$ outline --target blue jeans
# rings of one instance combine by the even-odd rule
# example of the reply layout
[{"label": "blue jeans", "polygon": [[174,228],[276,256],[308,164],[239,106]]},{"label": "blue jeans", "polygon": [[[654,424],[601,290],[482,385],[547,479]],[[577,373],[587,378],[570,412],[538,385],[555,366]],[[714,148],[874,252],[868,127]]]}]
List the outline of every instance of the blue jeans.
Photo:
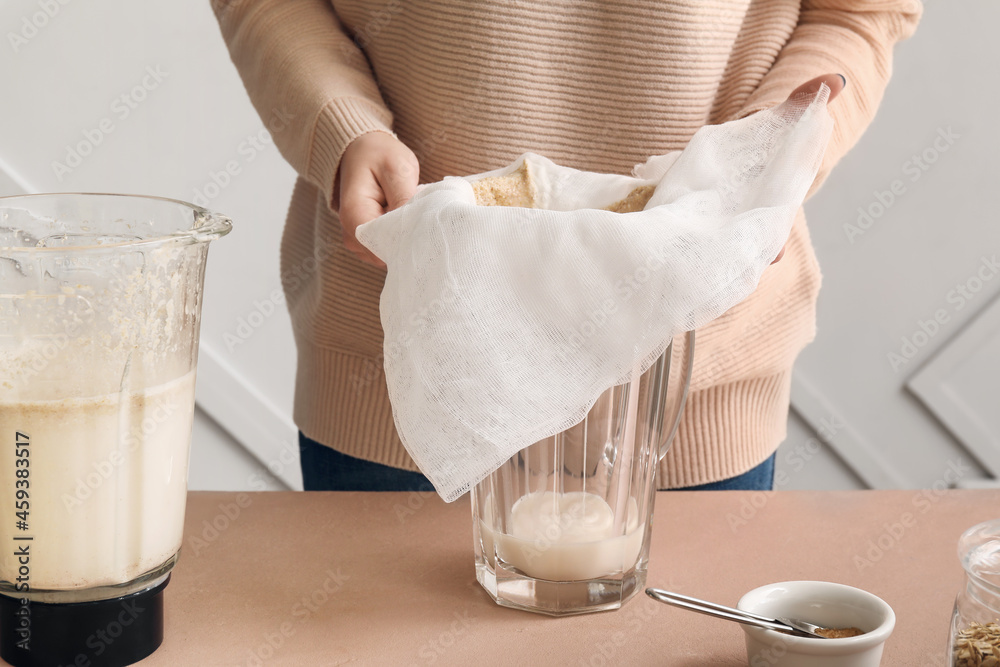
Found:
[{"label": "blue jeans", "polygon": [[[299,432],[299,445],[304,485],[306,491],[433,491],[433,485],[422,473],[399,469],[345,455],[308,438]],[[720,481],[678,490],[771,490],[773,486],[775,454],[749,471],[738,476]]]},{"label": "blue jeans", "polygon": [[731,478],[705,484],[675,490],[754,490],[771,491],[773,487],[776,454],[772,455],[759,465],[744,473]]}]

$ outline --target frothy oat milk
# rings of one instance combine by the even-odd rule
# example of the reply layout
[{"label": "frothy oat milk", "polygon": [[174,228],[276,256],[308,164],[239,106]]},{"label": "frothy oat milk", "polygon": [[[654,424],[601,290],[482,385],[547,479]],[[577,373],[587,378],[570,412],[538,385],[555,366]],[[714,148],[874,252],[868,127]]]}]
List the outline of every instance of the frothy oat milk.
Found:
[{"label": "frothy oat milk", "polygon": [[[139,392],[57,400],[0,402],[0,526],[4,547],[0,552],[0,582],[14,582],[18,573],[18,559],[8,545],[12,536],[30,536],[30,590],[76,589],[125,583],[169,561],[180,548],[185,507],[187,467],[194,406],[195,375],[193,371],[180,378]],[[31,506],[26,529],[19,529],[15,519],[17,460],[14,451],[17,440],[29,451],[28,492]]]}]

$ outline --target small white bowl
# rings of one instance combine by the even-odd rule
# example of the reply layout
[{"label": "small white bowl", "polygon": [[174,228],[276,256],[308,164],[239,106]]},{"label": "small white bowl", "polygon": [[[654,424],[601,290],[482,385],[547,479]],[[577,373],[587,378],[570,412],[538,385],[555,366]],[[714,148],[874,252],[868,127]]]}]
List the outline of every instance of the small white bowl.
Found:
[{"label": "small white bowl", "polygon": [[885,642],[894,629],[895,615],[891,607],[880,598],[863,590],[840,584],[817,581],[792,581],[766,585],[750,591],[739,600],[736,608],[771,617],[788,617],[831,628],[855,627],[866,633],[856,637],[837,639],[819,639],[792,636],[774,631],[743,625],[750,667],[879,667]]}]

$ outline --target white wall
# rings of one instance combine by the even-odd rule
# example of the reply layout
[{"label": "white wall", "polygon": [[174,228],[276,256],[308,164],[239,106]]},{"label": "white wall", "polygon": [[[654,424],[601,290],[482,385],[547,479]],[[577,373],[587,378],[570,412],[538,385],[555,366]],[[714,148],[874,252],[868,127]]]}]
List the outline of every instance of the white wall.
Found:
[{"label": "white wall", "polygon": [[[287,463],[296,433],[290,416],[295,357],[286,311],[280,305],[271,312],[268,301],[278,286],[277,249],[294,174],[272,145],[258,136],[265,127],[251,106],[229,58],[207,0],[44,2],[59,12],[47,18],[37,0],[5,0],[0,8],[0,77],[5,101],[0,109],[0,192],[97,191],[153,194],[196,202],[232,216],[235,232],[212,246],[207,275],[198,384],[199,409],[193,439],[191,478],[192,488],[280,488],[302,484],[296,463]],[[93,146],[89,154],[67,174],[52,163],[67,163],[69,147],[83,143]],[[238,176],[214,176],[224,187],[213,189],[213,176],[235,163]],[[225,334],[237,335],[240,345],[227,345]],[[11,43],[11,33],[27,37],[27,43]],[[260,326],[240,330],[240,322],[249,319]],[[257,469],[265,469],[260,482],[252,477]],[[248,139],[257,136],[258,150]]]},{"label": "white wall", "polygon": [[[982,260],[1000,254],[1000,227],[997,223],[1000,138],[995,119],[1000,99],[994,69],[1000,61],[1000,43],[990,34],[1000,22],[1000,4],[986,0],[957,3],[928,2],[917,36],[898,46],[895,73],[878,116],[858,146],[845,159],[805,210],[824,274],[818,319],[819,336],[797,363],[791,429],[783,450],[804,446],[816,434],[806,423],[835,417],[842,426],[815,462],[792,471],[782,450],[778,457],[791,478],[787,488],[828,486],[921,487],[952,478],[951,465],[961,459],[963,484],[989,475],[973,453],[1000,452],[1000,428],[994,414],[1000,402],[995,370],[1000,364],[1000,325],[985,322],[1000,303],[1000,275],[983,281],[978,292],[965,299],[956,286],[975,287]],[[978,344],[963,345],[960,339],[973,333]],[[859,208],[877,215],[859,222]],[[947,320],[935,328],[930,322],[938,314]],[[911,351],[902,338],[919,343]],[[921,156],[926,168],[918,166],[913,155]],[[988,471],[1000,474],[1000,461]],[[934,334],[925,337],[920,323]],[[899,194],[890,194],[894,180]]]},{"label": "white wall", "polygon": [[[1000,428],[987,414],[1000,400],[993,370],[999,367],[1000,334],[985,314],[969,326],[1000,291],[1000,279],[990,282],[960,310],[946,300],[949,291],[975,274],[981,256],[1000,251],[996,157],[1000,146],[994,118],[1000,96],[993,84],[1000,51],[993,33],[1000,20],[1000,6],[990,0],[971,0],[961,3],[930,3],[918,36],[898,48],[897,72],[875,124],[806,209],[825,275],[817,338],[797,366],[788,439],[779,454],[779,467],[787,476],[781,488],[847,488],[930,485],[943,476],[956,456],[969,460],[965,481],[985,477],[996,468],[974,463],[971,452],[1000,451]],[[295,353],[286,312],[268,301],[278,287],[277,246],[294,175],[271,144],[256,150],[251,141],[265,126],[250,106],[205,0],[127,2],[123,0],[5,0],[0,8],[0,80],[5,100],[0,109],[0,192],[96,190],[141,193],[199,201],[234,218],[235,230],[210,251],[191,472],[192,489],[296,488],[299,484],[291,410]],[[904,367],[894,370],[885,358],[942,307],[950,318]],[[906,189],[862,235],[849,239],[843,228],[898,178]],[[951,127],[960,137],[914,182],[906,164],[912,154],[932,148],[938,132]],[[71,173],[57,174],[52,162],[67,162],[67,147],[90,141],[87,134],[100,141]],[[59,6],[53,17],[40,14],[42,6]],[[822,420],[838,425],[823,438]],[[11,33],[23,35],[27,43],[11,44]],[[96,134],[105,118],[114,131]],[[238,175],[221,176],[228,164]],[[130,109],[121,95],[134,96]]]}]

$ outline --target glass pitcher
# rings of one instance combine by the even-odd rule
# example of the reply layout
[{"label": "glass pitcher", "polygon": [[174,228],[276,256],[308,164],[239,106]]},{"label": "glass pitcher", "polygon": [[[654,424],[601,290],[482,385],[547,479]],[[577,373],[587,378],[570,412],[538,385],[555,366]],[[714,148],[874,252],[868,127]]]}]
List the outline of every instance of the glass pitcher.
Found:
[{"label": "glass pitcher", "polygon": [[647,372],[602,393],[582,423],[523,449],[472,489],[471,495],[477,580],[499,605],[554,615],[566,615],[618,608],[645,584],[657,464],[667,452],[678,425],[690,382],[694,349],[694,332],[689,332],[683,346],[672,344]]},{"label": "glass pitcher", "polygon": [[1000,518],[977,525],[969,529],[959,539],[958,554],[965,573],[963,585],[956,598],[953,611],[949,645],[950,664],[956,667],[977,667],[993,663],[1000,651]]},{"label": "glass pitcher", "polygon": [[209,242],[230,232],[231,221],[197,207],[168,199],[106,194],[51,194],[0,198],[0,576],[0,656],[13,665],[127,665],[153,652],[162,640],[162,592],[181,547],[205,263]]}]

